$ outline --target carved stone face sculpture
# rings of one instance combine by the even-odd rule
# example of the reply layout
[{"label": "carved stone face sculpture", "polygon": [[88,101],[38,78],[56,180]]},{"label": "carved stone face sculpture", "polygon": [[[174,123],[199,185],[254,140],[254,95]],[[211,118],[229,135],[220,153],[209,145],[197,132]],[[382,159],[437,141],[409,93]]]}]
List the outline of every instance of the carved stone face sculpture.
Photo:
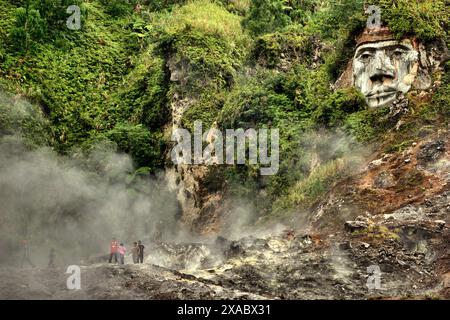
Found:
[{"label": "carved stone face sculpture", "polygon": [[394,101],[401,93],[405,94],[409,91],[417,74],[418,62],[418,53],[414,48],[410,40],[406,39],[401,41],[393,40],[385,40],[363,43],[357,47],[353,60],[353,84],[366,98],[367,103],[371,107],[380,107],[388,105]]}]

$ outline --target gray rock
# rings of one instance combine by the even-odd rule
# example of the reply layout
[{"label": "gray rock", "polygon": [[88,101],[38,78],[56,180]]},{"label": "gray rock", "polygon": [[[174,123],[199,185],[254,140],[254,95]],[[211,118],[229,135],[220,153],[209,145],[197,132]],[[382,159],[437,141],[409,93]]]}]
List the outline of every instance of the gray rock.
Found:
[{"label": "gray rock", "polygon": [[426,145],[421,146],[420,150],[417,155],[417,158],[421,164],[423,164],[436,161],[437,160],[443,155],[446,149],[445,146],[445,142],[442,140],[436,140],[438,141],[434,141],[424,144]]},{"label": "gray rock", "polygon": [[392,187],[395,185],[395,181],[394,177],[391,173],[384,171],[383,171],[375,177],[374,181],[374,185],[376,188],[385,189]]},{"label": "gray rock", "polygon": [[346,221],[344,225],[345,230],[350,231],[348,232],[353,232],[355,231],[364,229],[368,227],[368,225],[366,222],[362,221]]},{"label": "gray rock", "polygon": [[433,222],[437,224],[439,229],[443,229],[445,227],[446,223],[444,220],[436,220]]},{"label": "gray rock", "polygon": [[366,249],[368,249],[370,246],[371,245],[365,242],[361,242],[361,246]]},{"label": "gray rock", "polygon": [[352,249],[352,245],[351,245],[350,241],[347,241],[339,244],[339,249],[342,250],[348,250]]}]

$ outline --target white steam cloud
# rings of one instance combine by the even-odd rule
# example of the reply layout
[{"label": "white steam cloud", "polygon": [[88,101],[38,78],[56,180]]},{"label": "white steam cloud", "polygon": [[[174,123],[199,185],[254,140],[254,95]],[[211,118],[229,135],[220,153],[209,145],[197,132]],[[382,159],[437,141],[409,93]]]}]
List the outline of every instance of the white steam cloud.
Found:
[{"label": "white steam cloud", "polygon": [[[61,156],[48,147],[29,148],[20,128],[6,129],[7,121],[2,121],[0,135],[0,253],[0,264],[18,265],[22,254],[21,241],[29,240],[31,260],[38,266],[45,266],[48,262],[49,250],[55,248],[57,255],[57,264],[65,265],[109,253],[109,242],[113,236],[129,247],[137,240],[149,241],[156,238],[163,239],[173,237],[177,224],[178,205],[175,194],[167,189],[163,173],[152,177],[148,174],[135,174],[131,159],[127,155],[116,153],[114,144],[110,143],[99,144],[88,154],[78,153],[67,156]],[[23,117],[30,105],[23,101],[15,103],[3,95],[0,100],[2,104],[1,117],[11,111]]]}]

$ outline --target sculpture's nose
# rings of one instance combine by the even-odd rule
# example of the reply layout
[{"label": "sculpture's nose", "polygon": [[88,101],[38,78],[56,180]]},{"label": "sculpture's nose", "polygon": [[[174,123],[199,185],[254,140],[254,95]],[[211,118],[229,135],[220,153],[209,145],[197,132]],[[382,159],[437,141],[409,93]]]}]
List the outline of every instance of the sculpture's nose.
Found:
[{"label": "sculpture's nose", "polygon": [[370,78],[374,83],[379,81],[383,83],[386,78],[390,78],[390,79],[394,78],[394,66],[392,65],[390,57],[383,52],[378,51],[375,55],[372,66],[370,74]]}]

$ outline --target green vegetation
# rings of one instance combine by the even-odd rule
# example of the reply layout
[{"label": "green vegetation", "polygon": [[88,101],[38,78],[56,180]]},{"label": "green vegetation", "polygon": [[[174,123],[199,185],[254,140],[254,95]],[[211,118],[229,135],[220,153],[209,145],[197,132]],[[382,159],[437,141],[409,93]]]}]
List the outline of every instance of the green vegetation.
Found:
[{"label": "green vegetation", "polygon": [[45,117],[41,110],[37,107],[20,98],[15,97],[0,90],[0,137],[13,137],[14,139],[18,136],[22,138],[26,145],[30,147],[45,146],[50,144],[50,124]]},{"label": "green vegetation", "polygon": [[275,214],[283,216],[292,208],[299,208],[307,209],[309,205],[310,205],[327,191],[329,185],[338,178],[344,167],[344,163],[342,159],[336,159],[338,160],[331,161],[317,168],[317,170],[312,171],[310,175],[298,181],[282,196],[273,204]]},{"label": "green vegetation", "polygon": [[86,12],[81,4],[81,0],[24,0],[23,5],[15,10],[14,19],[14,25],[10,31],[10,39],[15,50],[28,52],[31,47],[34,47],[34,44],[43,40],[47,40],[53,37],[57,37],[65,25],[67,18],[66,8],[70,5],[76,5],[81,6],[83,14],[86,15]]},{"label": "green vegetation", "polygon": [[399,38],[406,35],[414,35],[423,40],[432,40],[438,38],[443,38],[447,37],[448,23],[450,19],[450,13],[448,1],[444,0],[399,0],[395,1],[389,0],[377,0],[373,1],[368,1],[372,4],[378,5],[382,11],[382,19]]},{"label": "green vegetation", "polygon": [[[162,128],[168,118],[165,101],[166,97],[164,63],[161,57],[153,54],[153,47],[139,42],[140,38],[135,36],[144,20],[141,16],[131,14],[118,18],[109,18],[110,13],[98,3],[83,3],[84,20],[81,31],[72,31],[60,26],[67,18],[63,1],[57,5],[48,9],[41,7],[45,3],[40,1],[40,6],[30,5],[40,15],[40,10],[45,11],[46,30],[51,30],[51,34],[34,42],[30,52],[16,50],[17,44],[14,37],[16,27],[13,22],[9,34],[4,35],[3,59],[1,61],[1,75],[6,81],[4,85],[9,91],[22,93],[39,105],[46,113],[52,124],[52,139],[57,150],[64,153],[79,145],[87,146],[97,141],[99,137],[119,137],[124,128],[140,128],[132,131],[132,137],[142,136],[125,143],[118,143],[119,151],[130,152],[135,156],[136,165],[145,165],[154,168],[162,165],[163,154]],[[156,146],[144,152],[136,151],[147,147],[152,140],[143,145],[142,140],[151,137],[156,140]],[[23,9],[16,9],[6,3],[6,8],[12,13]],[[63,15],[50,15],[51,10]],[[17,20],[17,15],[11,15],[10,20]],[[129,134],[121,134],[124,139],[130,138]]]},{"label": "green vegetation", "polygon": [[385,226],[381,226],[373,224],[370,224],[368,227],[362,230],[353,232],[351,235],[361,237],[365,240],[371,242],[381,241],[388,240],[399,240],[400,238],[399,234],[400,230],[397,229],[391,230]]},{"label": "green vegetation", "polygon": [[284,1],[278,0],[252,0],[248,16],[243,20],[243,25],[252,33],[256,35],[272,32],[282,29],[291,23],[291,19],[287,13],[287,9],[285,6]]},{"label": "green vegetation", "polygon": [[232,86],[238,68],[242,67],[248,43],[250,39],[241,26],[241,18],[229,12],[219,5],[206,0],[201,0],[188,3],[184,6],[172,8],[171,13],[165,12],[155,15],[154,22],[154,37],[160,41],[160,50],[165,54],[170,53],[169,60],[171,71],[178,73],[178,79],[171,86],[171,92],[176,93],[183,97],[187,96],[195,102],[183,116],[183,127],[192,128],[194,120],[202,120],[205,125],[211,125],[217,115],[223,101],[224,92]]}]

